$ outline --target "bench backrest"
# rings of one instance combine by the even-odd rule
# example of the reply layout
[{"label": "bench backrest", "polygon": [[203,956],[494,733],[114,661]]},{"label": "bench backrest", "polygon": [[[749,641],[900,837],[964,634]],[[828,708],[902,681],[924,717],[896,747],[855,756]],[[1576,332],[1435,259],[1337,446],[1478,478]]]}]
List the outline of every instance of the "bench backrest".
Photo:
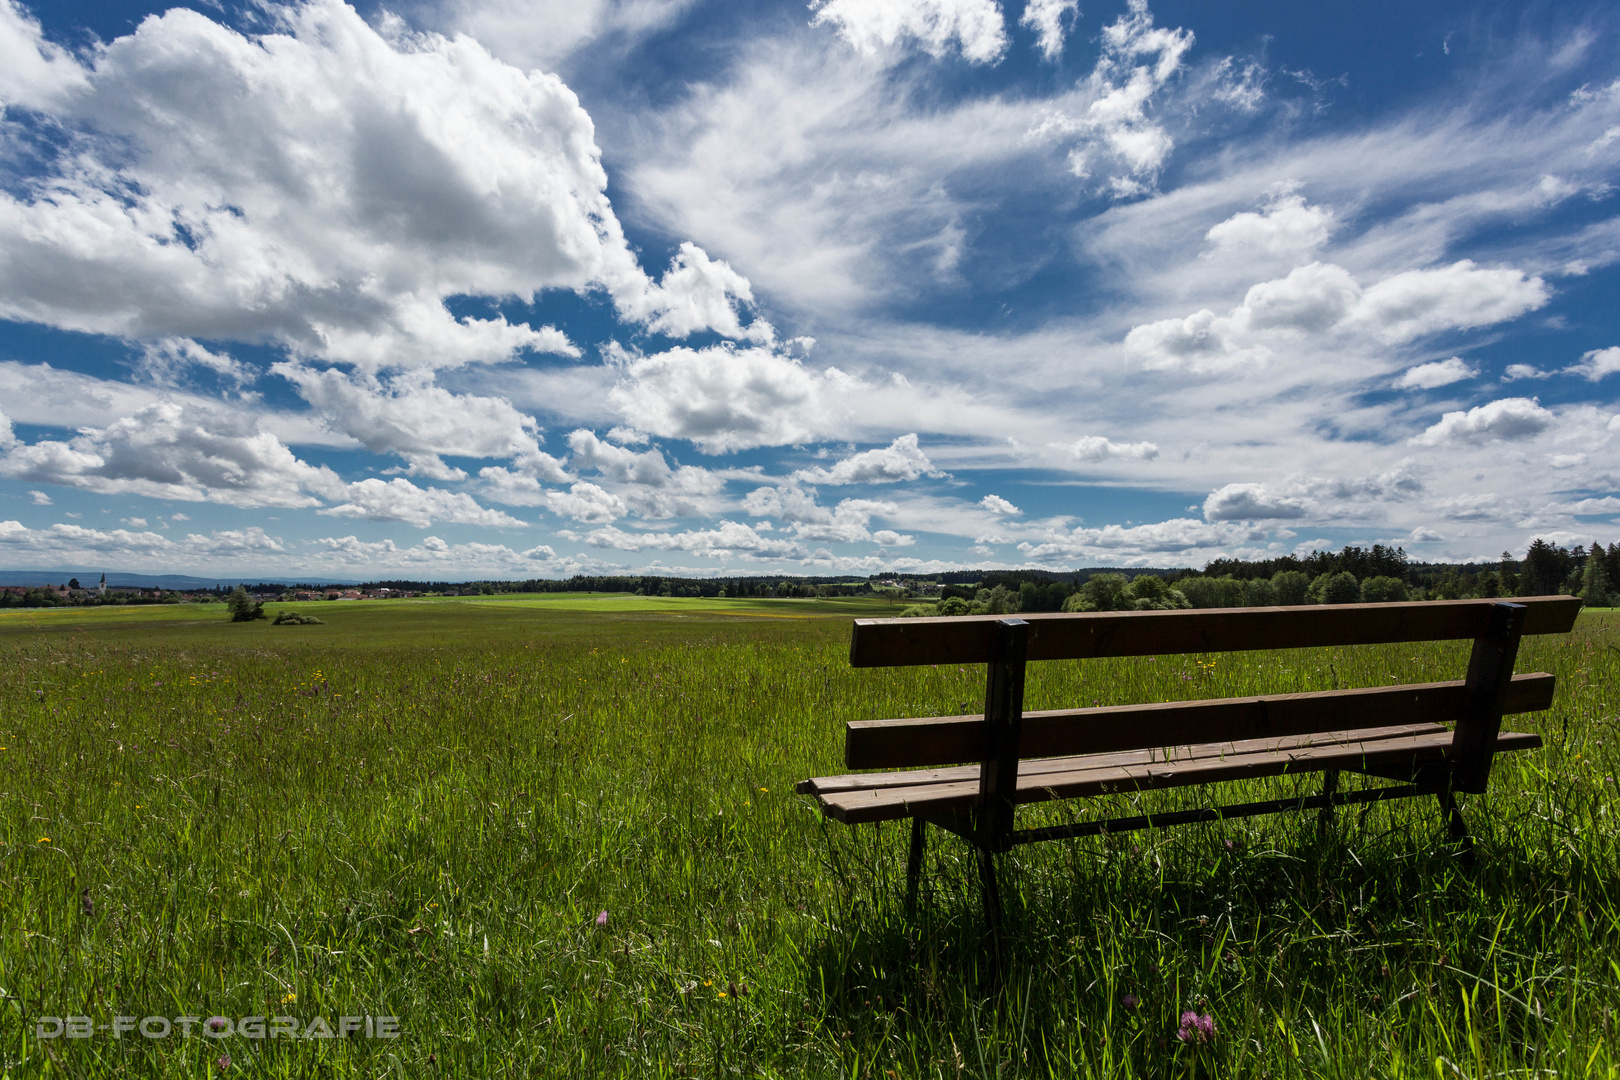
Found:
[{"label": "bench backrest", "polygon": [[[1015,616],[1029,624],[1027,658],[1032,661],[1260,650],[1478,638],[1485,632],[1495,600],[1440,601],[1257,608],[1079,613],[1026,614]],[[855,620],[849,663],[856,667],[988,662],[993,625],[1007,616],[978,616]],[[1576,597],[1554,596],[1511,599],[1526,609],[1522,634],[1569,632],[1583,601]]]},{"label": "bench backrest", "polygon": [[[850,722],[845,763],[850,768],[901,768],[984,762],[986,778],[994,770],[1016,776],[1018,759],[1139,749],[1424,722],[1456,723],[1460,790],[1483,790],[1501,714],[1549,708],[1554,690],[1551,674],[1512,676],[1519,635],[1568,632],[1581,606],[1580,598],[1561,596],[1513,599],[1229,609],[857,620],[850,659],[857,666],[987,663],[986,709],[981,715]],[[1022,707],[1024,661],[1197,653],[1463,639],[1475,639],[1467,680],[1237,699],[1167,703],[1024,713]]]}]

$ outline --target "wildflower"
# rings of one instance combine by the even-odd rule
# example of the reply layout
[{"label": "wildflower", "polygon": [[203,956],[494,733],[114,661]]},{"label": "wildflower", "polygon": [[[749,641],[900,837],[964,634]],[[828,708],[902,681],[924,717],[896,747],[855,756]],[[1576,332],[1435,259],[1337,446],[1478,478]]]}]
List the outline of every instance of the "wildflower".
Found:
[{"label": "wildflower", "polygon": [[53,841],[49,836],[39,838],[38,843],[50,843]]},{"label": "wildflower", "polygon": [[222,1073],[227,1071],[232,1064],[232,1060],[229,1054],[222,1054],[215,1062],[217,1069]]},{"label": "wildflower", "polygon": [[1183,1043],[1199,1045],[1210,1043],[1216,1036],[1216,1027],[1212,1015],[1201,1015],[1190,1010],[1183,1013],[1181,1017],[1181,1025],[1176,1037]]},{"label": "wildflower", "polygon": [[[230,1023],[223,1017],[216,1016],[209,1019],[206,1023],[206,1027],[213,1032],[223,1032]],[[228,1055],[225,1060],[227,1065],[229,1064]]]},{"label": "wildflower", "polygon": [[1140,1005],[1140,998],[1134,994],[1128,993],[1123,996],[1121,1003],[1122,1007],[1127,1010],[1136,1010]]},{"label": "wildflower", "polygon": [[602,910],[596,918],[595,921],[596,926],[600,928],[605,928],[608,924],[609,915],[607,910]]},{"label": "wildflower", "polygon": [[289,992],[282,997],[281,1004],[285,1005],[297,1001],[297,996],[295,992]]}]

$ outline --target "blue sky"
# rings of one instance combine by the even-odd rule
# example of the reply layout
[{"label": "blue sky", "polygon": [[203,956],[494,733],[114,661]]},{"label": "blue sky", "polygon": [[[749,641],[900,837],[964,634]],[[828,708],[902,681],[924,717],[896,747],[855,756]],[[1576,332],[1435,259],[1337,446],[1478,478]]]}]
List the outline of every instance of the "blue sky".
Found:
[{"label": "blue sky", "polygon": [[158,5],[0,0],[0,565],[225,575],[474,578],[617,571],[832,574],[986,566],[1183,565],[1382,541],[1427,561],[1492,558],[1539,535],[1567,544],[1620,540],[1620,51],[1612,5],[841,0],[800,3],[616,0]]}]

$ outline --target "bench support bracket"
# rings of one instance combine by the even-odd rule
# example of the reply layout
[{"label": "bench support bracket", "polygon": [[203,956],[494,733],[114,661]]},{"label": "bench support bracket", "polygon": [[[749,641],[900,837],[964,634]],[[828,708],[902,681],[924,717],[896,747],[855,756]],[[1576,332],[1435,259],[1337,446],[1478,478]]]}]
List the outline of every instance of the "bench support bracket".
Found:
[{"label": "bench support bracket", "polygon": [[984,711],[987,755],[981,767],[975,845],[977,849],[987,927],[992,940],[994,962],[999,966],[1002,908],[996,874],[995,855],[1012,847],[1014,802],[1017,786],[1029,624],[1020,618],[1000,619],[992,626]]},{"label": "bench support bracket", "polygon": [[1231,819],[1299,810],[1326,809],[1333,806],[1364,803],[1436,793],[1434,789],[1413,784],[1252,803],[1143,815],[1135,817],[1083,822],[1016,831],[1009,838],[1016,845],[1190,823]]},{"label": "bench support bracket", "polygon": [[920,877],[923,864],[926,840],[926,821],[921,817],[914,817],[912,821],[911,837],[907,865],[907,889],[905,905],[905,912],[908,920],[914,920],[916,914]]},{"label": "bench support bracket", "polygon": [[1486,632],[1475,640],[1466,677],[1467,705],[1455,729],[1451,753],[1452,787],[1458,791],[1477,794],[1485,791],[1524,622],[1527,608],[1523,604],[1500,603],[1493,605]]}]

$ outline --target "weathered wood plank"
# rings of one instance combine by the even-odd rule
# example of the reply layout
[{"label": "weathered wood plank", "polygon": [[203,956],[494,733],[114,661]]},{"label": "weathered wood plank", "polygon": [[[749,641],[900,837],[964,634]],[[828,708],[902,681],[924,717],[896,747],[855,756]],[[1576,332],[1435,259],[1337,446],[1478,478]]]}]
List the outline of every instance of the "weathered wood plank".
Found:
[{"label": "weathered wood plank", "polygon": [[[1381,604],[1315,605],[1291,607],[1021,615],[1029,623],[1028,660],[1047,660],[1240,651],[1474,638],[1485,634],[1494,600],[1456,600]],[[855,667],[986,663],[990,654],[990,626],[1003,616],[855,620],[849,661]],[[1527,608],[1523,634],[1563,633],[1571,629],[1582,602],[1574,596],[1513,598]]]},{"label": "weathered wood plank", "polygon": [[[1330,742],[1341,743],[1352,737],[1350,730],[1237,741],[1220,741],[1101,754],[1080,755],[1028,760],[1025,768],[1046,771],[1085,767],[1132,766],[1156,762],[1229,756]],[[979,777],[979,764],[945,767],[857,773],[819,777],[800,782],[796,789],[799,794],[817,795],[852,790],[913,786],[932,783],[964,782]],[[1440,724],[1419,723],[1354,731],[1354,737],[1366,741],[1446,731]]]},{"label": "weathered wood plank", "polygon": [[[1446,759],[1451,749],[1451,732],[1443,730],[1395,739],[1319,745],[1230,757],[1161,762],[1129,767],[1082,768],[1055,772],[1032,771],[1019,777],[1014,801],[1019,804],[1257,778],[1292,773],[1412,764]],[[977,776],[965,781],[837,792],[818,796],[825,814],[849,824],[898,819],[917,815],[971,810],[979,797]],[[1540,747],[1539,735],[1503,732],[1497,740],[1498,752]]]},{"label": "weathered wood plank", "polygon": [[[1096,753],[1191,744],[1217,733],[1228,741],[1425,722],[1454,723],[1462,714],[1468,699],[1464,680],[1433,683],[1211,700],[1024,712],[1017,753],[1023,758]],[[850,722],[847,729],[845,764],[849,769],[886,769],[952,765],[986,758],[985,730],[981,715]],[[1544,672],[1514,675],[1503,711],[1510,714],[1544,710],[1552,705],[1555,677]]]}]

